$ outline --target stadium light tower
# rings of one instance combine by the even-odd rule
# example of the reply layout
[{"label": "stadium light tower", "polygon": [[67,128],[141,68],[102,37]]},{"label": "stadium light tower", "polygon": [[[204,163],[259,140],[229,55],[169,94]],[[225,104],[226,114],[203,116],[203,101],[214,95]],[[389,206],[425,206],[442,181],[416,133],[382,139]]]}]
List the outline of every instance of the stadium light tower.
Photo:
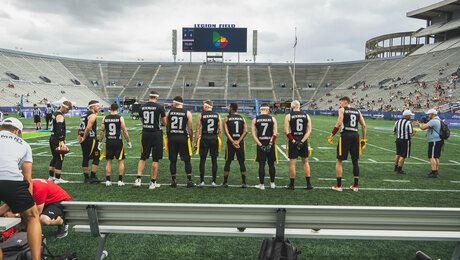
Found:
[{"label": "stadium light tower", "polygon": [[174,61],[174,63],[176,62],[177,50],[177,30],[173,29],[175,30],[172,30],[172,53]]}]

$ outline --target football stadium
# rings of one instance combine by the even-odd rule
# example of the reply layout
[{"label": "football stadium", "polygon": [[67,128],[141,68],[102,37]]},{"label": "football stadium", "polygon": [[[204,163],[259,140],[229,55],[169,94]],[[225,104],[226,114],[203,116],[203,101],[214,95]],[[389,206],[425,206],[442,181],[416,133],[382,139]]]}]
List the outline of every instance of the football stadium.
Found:
[{"label": "football stadium", "polygon": [[[2,126],[14,126],[31,148],[33,161],[32,178],[59,185],[72,199],[58,204],[62,215],[41,226],[49,251],[58,256],[73,251],[79,259],[318,259],[460,259],[460,90],[455,86],[460,80],[460,0],[444,0],[417,9],[407,10],[406,19],[422,20],[427,26],[409,31],[382,34],[366,41],[362,60],[309,63],[294,62],[259,62],[257,39],[264,30],[251,30],[230,24],[198,24],[170,30],[173,61],[126,61],[74,58],[0,47],[0,106]],[[19,220],[8,226],[0,221],[0,232],[15,225],[19,230],[27,221],[14,212],[0,219]],[[227,60],[224,55],[252,52],[253,60]],[[1,142],[4,157],[17,151]],[[206,56],[202,62],[192,61],[192,54]],[[191,60],[175,59],[179,52]],[[9,128],[2,129],[2,139],[8,139],[6,132]],[[114,139],[121,145],[117,149],[112,143]],[[0,169],[0,183],[5,180]],[[60,218],[59,224],[48,224]],[[0,204],[9,201],[0,197]]]}]

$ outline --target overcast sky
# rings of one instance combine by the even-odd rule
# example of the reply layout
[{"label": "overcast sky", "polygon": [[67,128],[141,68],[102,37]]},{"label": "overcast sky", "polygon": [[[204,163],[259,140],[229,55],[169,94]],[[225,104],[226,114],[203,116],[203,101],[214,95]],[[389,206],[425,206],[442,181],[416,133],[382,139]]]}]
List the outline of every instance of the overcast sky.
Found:
[{"label": "overcast sky", "polygon": [[[0,48],[13,49],[45,54],[57,54],[61,56],[91,59],[102,56],[104,60],[143,61],[173,61],[171,46],[171,30],[178,29],[178,59],[189,60],[189,53],[182,53],[181,35],[182,27],[192,27],[196,24],[234,24],[238,27],[248,27],[248,53],[240,53],[240,61],[252,60],[252,30],[259,30],[257,62],[284,62],[293,60],[294,28],[297,28],[298,44],[296,50],[296,62],[325,62],[329,59],[336,61],[364,60],[364,48],[366,40],[384,34],[407,31],[414,31],[425,26],[425,21],[406,17],[407,12],[435,3],[441,0],[386,0],[382,1],[370,0],[285,0],[281,1],[241,0],[222,1],[200,0],[187,1],[183,0],[162,1],[158,0],[1,0],[0,17]],[[205,60],[205,53],[194,53],[192,57],[195,62]],[[225,54],[224,58],[237,61],[237,54]]]}]

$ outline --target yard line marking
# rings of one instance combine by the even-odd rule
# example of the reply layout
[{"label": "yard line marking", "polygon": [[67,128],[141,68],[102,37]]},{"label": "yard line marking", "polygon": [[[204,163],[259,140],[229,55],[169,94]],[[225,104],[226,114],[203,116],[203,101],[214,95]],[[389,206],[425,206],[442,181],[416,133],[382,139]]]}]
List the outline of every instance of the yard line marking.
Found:
[{"label": "yard line marking", "polygon": [[276,146],[278,150],[286,159],[287,160],[289,161],[289,159],[287,155],[286,156],[286,152],[285,154],[284,152],[277,144]]},{"label": "yard line marking", "polygon": [[316,157],[312,157],[315,161],[319,161],[320,160]]},{"label": "yard line marking", "polygon": [[449,182],[456,183],[460,183],[460,181],[451,181]]},{"label": "yard line marking", "polygon": [[372,159],[367,159],[370,161],[374,163],[376,163],[378,162]]},{"label": "yard line marking", "polygon": [[394,153],[396,151],[392,150],[382,147],[368,143],[366,144],[369,145],[369,146],[377,148],[383,150]]},{"label": "yard line marking", "polygon": [[411,158],[427,163],[431,163],[429,161],[422,159],[421,159],[417,157],[412,156],[409,158]]},{"label": "yard line marking", "polygon": [[[318,180],[331,181],[336,180],[336,178],[318,178]],[[347,179],[342,179],[344,181]]]},{"label": "yard line marking", "polygon": [[448,160],[453,163],[458,164],[460,165],[460,163],[456,161],[452,160]]},{"label": "yard line marking", "polygon": [[[359,190],[362,191],[362,190],[369,191],[399,191],[422,192],[447,192],[460,193],[460,189],[458,190],[446,190],[424,189],[408,189],[386,188],[364,188],[360,187]],[[69,181],[68,185],[69,184],[82,184],[85,182],[81,181]],[[314,189],[332,190],[331,189],[331,187],[319,187],[315,186]],[[241,185],[229,185],[229,187],[235,188],[241,188]],[[297,189],[306,189],[306,186],[296,186]],[[161,186],[169,187],[169,183],[162,183]],[[126,186],[127,185],[132,185],[135,183],[129,182],[124,182]],[[143,183],[140,185],[145,186],[149,186],[150,182],[146,183]],[[185,187],[187,185],[185,184],[177,184],[177,186],[181,186]],[[278,186],[275,188],[280,189],[284,189],[284,187],[282,186]],[[254,188],[254,185],[248,185],[249,188]],[[117,186],[116,185],[117,182],[112,182],[113,186]],[[98,185],[105,185],[105,182],[102,182]],[[205,187],[213,187],[210,185],[205,185]],[[97,185],[95,184],[87,184],[90,185]],[[65,186],[67,184],[60,184]],[[267,188],[268,191],[271,188]]]},{"label": "yard line marking", "polygon": [[317,147],[318,149],[331,150],[336,149],[336,147]]},{"label": "yard line marking", "polygon": [[410,182],[410,180],[384,180],[382,181],[391,182],[398,182],[405,183]]}]

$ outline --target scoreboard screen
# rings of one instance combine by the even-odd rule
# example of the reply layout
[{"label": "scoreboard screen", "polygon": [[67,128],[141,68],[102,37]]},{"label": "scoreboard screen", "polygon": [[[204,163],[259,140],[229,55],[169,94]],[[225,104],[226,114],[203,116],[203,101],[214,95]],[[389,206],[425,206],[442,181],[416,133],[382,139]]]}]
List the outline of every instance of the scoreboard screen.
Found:
[{"label": "scoreboard screen", "polygon": [[183,28],[183,32],[182,36],[183,40],[183,52],[247,52],[247,28]]}]

